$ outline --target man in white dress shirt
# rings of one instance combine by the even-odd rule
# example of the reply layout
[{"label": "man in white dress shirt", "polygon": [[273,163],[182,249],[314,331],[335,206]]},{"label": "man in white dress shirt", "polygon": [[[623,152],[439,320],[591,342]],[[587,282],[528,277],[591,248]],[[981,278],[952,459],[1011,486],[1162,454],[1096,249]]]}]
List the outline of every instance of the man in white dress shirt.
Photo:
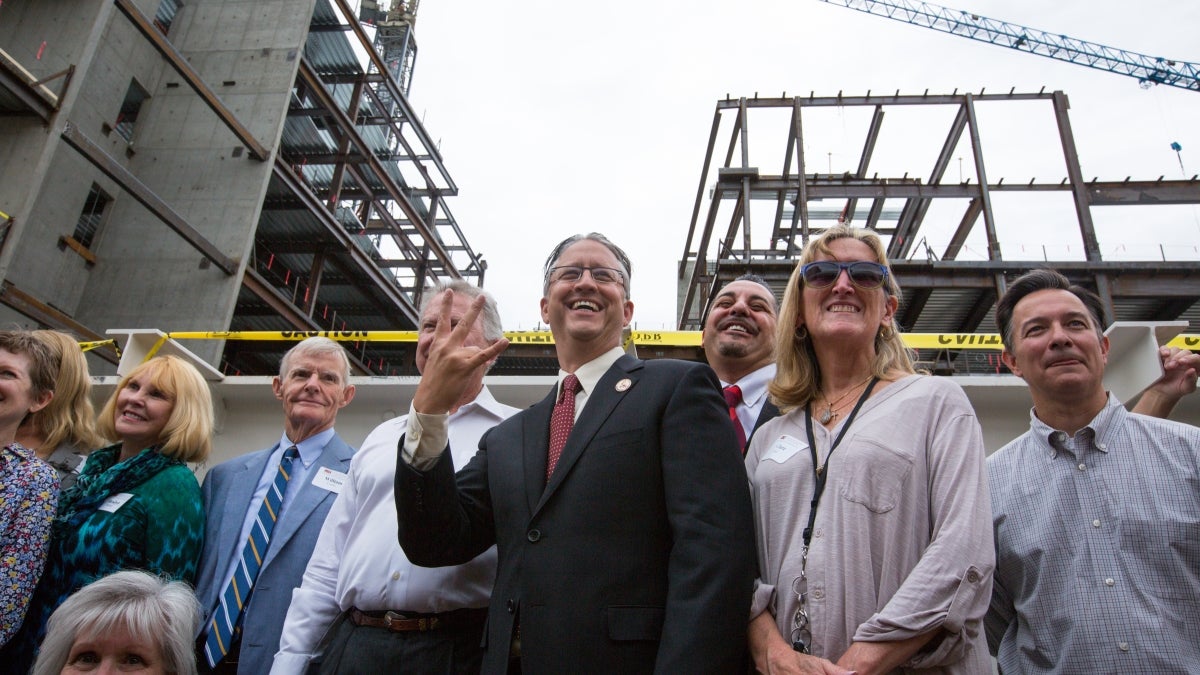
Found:
[{"label": "man in white dress shirt", "polygon": [[[396,540],[397,520],[394,492],[397,445],[407,426],[407,415],[384,422],[369,435],[352,461],[348,480],[326,520],[300,586],[294,592],[271,674],[305,673],[312,662],[313,672],[362,673],[396,672],[445,673],[479,673],[481,662],[481,638],[496,569],[495,546],[464,565],[435,568],[416,567],[409,562]],[[496,302],[480,289],[462,280],[441,284],[425,294],[416,358],[418,370],[423,372],[445,290],[453,290],[452,323],[456,325],[476,296],[485,295],[485,303],[467,342],[484,348],[503,336]],[[450,414],[448,429],[455,467],[461,467],[471,458],[483,433],[518,410],[497,402],[482,382],[483,371]]]},{"label": "man in white dress shirt", "polygon": [[769,402],[767,387],[776,372],[774,352],[777,304],[774,294],[762,277],[752,274],[744,274],[720,289],[712,300],[702,333],[702,344],[707,361],[718,376],[732,414],[736,415],[740,426],[739,440],[744,454],[754,430],[764,422],[779,415],[779,409]]}]

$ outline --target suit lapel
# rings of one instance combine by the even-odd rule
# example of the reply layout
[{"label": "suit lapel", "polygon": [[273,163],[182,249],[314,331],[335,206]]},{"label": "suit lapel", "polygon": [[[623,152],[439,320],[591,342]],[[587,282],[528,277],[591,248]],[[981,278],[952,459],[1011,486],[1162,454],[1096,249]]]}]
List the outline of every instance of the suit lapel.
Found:
[{"label": "suit lapel", "polygon": [[[600,379],[593,392],[590,392],[584,409],[572,428],[557,465],[536,508],[540,509],[562,483],[591,441],[606,422],[617,405],[632,388],[636,387],[639,378],[642,361],[626,355],[616,361]],[[622,379],[630,379],[630,386],[618,391],[616,385]],[[542,436],[548,436],[548,422]]]},{"label": "suit lapel", "polygon": [[224,497],[221,511],[222,523],[229,525],[220,529],[223,534],[219,543],[218,567],[217,574],[224,574],[230,560],[240,555],[246,541],[241,536],[241,530],[247,516],[248,509],[257,513],[261,503],[250,503],[260,478],[271,455],[271,450],[250,456],[240,464],[229,482],[228,492]]},{"label": "suit lapel", "polygon": [[327,468],[343,473],[347,472],[354,451],[335,434],[323,449],[320,456],[303,480],[303,484],[288,487],[299,491],[283,512],[272,533],[267,555],[263,562],[263,567],[268,566],[305,522],[316,508],[326,499],[333,499],[337,496],[332,492],[313,484],[313,480],[322,468]]},{"label": "suit lapel", "polygon": [[546,398],[532,407],[524,417],[522,428],[523,441],[522,460],[525,490],[530,514],[534,511],[545,490],[545,474],[548,451],[549,424],[554,405],[556,401],[557,385],[550,392]]}]

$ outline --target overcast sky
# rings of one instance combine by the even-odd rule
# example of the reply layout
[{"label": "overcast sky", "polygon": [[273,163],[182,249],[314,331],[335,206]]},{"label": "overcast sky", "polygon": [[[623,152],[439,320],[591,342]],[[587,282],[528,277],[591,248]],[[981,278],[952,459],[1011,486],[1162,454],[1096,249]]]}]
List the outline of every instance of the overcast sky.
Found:
[{"label": "overcast sky", "polygon": [[[1063,90],[1070,97],[1070,116],[1086,180],[1179,178],[1200,172],[1200,93],[1160,86],[1144,90],[1131,78],[982,43],[812,0],[666,1],[579,3],[545,0],[503,3],[480,0],[422,0],[417,19],[418,54],[410,96],[461,191],[448,201],[466,239],[490,264],[484,286],[498,298],[506,330],[537,327],[541,262],[555,243],[576,232],[601,231],[628,251],[633,261],[634,325],[643,331],[675,327],[676,267],[684,246],[716,101],[725,97],[884,92],[1018,91]],[[954,8],[1110,46],[1184,61],[1200,62],[1200,3],[1151,0],[1135,3],[1106,0],[954,0]],[[1030,110],[1018,103],[979,112],[988,180],[1058,180],[1065,176],[1049,104]],[[1200,217],[1196,206],[1092,209],[1105,257],[1157,260],[1160,243],[1172,258],[1200,259]],[[1062,195],[1016,202],[993,198],[1005,258],[1038,257],[1044,243],[1051,257],[1078,258],[1079,236],[1068,198]],[[949,116],[890,113],[870,171],[927,177],[949,125]],[[853,170],[863,141],[861,111],[834,110],[806,121],[806,151],[817,172]],[[787,136],[752,128],[751,149],[780,154]],[[954,228],[933,223],[923,232],[937,248]],[[963,257],[983,256],[981,222]],[[1183,171],[1170,143],[1182,146]],[[946,177],[958,179],[959,165],[953,161]],[[956,225],[962,206],[946,217]]]}]

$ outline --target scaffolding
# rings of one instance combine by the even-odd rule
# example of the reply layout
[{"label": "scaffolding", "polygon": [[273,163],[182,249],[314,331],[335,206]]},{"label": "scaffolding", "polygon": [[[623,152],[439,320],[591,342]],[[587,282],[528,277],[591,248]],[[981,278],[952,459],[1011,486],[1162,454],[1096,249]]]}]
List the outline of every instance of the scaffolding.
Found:
[{"label": "scaffolding", "polygon": [[[1063,92],[950,94],[823,96],[728,98],[717,103],[679,272],[679,330],[700,330],[713,292],[747,271],[763,276],[780,297],[803,245],[835,221],[873,229],[881,236],[903,293],[896,321],[907,332],[949,334],[993,332],[994,305],[1011,278],[1035,267],[1054,266],[1076,282],[1098,291],[1111,321],[1187,320],[1194,331],[1200,324],[1200,262],[1161,255],[1143,260],[1104,260],[1091,211],[1099,206],[1200,205],[1200,179],[1084,180],[1068,115],[1068,100]],[[988,178],[976,109],[981,105],[1014,105],[1020,102],[1049,115],[1061,146],[1065,176],[1016,182]],[[1065,194],[1073,206],[1081,256],[1064,260],[1047,255],[1002,256],[1001,233],[1017,223],[1000,221],[992,203],[994,196]],[[937,150],[932,169],[920,167],[881,177],[871,166],[887,113],[918,105],[927,120],[949,120],[941,135],[911,140]],[[827,159],[806,149],[806,124],[820,109],[857,110],[866,121],[857,160],[848,171],[813,171]],[[921,349],[920,359],[937,372],[997,372],[1001,366],[993,360]],[[937,204],[957,222],[944,248],[932,248],[924,231],[928,213]],[[961,254],[981,220],[983,236],[978,260]],[[956,154],[968,156],[968,174],[952,178],[950,169]],[[765,168],[779,160],[777,174]]]}]

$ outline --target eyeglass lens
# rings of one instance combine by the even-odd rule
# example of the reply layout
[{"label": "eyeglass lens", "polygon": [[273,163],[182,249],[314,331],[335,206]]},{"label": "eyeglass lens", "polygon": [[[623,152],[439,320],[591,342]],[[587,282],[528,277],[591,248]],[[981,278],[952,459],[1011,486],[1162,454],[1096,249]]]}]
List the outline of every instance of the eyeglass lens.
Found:
[{"label": "eyeglass lens", "polygon": [[551,269],[552,280],[573,283],[581,280],[585,271],[589,273],[595,282],[604,284],[611,283],[619,283],[623,280],[621,273],[617,270],[611,268],[599,267],[565,266],[561,266]]},{"label": "eyeglass lens", "polygon": [[818,261],[805,265],[800,272],[805,284],[815,288],[824,288],[834,284],[843,269],[848,271],[851,282],[860,288],[867,289],[879,288],[886,277],[886,268],[877,263],[866,261],[845,262],[833,261]]}]

